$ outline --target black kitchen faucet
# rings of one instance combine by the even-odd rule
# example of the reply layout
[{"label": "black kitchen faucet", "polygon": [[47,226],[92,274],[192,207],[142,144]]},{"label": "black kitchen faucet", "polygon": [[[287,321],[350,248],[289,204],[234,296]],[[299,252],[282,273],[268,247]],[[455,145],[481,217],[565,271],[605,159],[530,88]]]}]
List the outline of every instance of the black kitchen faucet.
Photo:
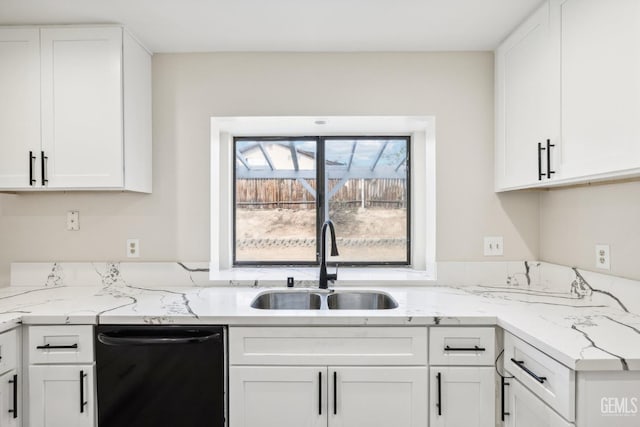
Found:
[{"label": "black kitchen faucet", "polygon": [[337,280],[337,266],[336,269],[336,273],[332,274],[327,274],[326,253],[326,232],[328,227],[331,235],[331,256],[339,256],[336,241],[334,223],[330,220],[328,220],[323,223],[321,230],[321,245],[320,249],[321,251],[320,256],[321,258],[319,280],[319,289],[328,289],[328,280],[334,281]]}]

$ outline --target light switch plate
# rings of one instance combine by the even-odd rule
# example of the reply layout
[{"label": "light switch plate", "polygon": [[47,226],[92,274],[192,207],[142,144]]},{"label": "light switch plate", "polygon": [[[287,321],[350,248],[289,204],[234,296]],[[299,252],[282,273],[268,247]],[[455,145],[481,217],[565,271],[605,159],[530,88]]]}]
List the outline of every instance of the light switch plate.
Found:
[{"label": "light switch plate", "polygon": [[484,238],[484,256],[503,256],[503,236],[489,236]]},{"label": "light switch plate", "polygon": [[596,259],[596,268],[606,270],[610,270],[610,249],[609,245],[595,245]]}]

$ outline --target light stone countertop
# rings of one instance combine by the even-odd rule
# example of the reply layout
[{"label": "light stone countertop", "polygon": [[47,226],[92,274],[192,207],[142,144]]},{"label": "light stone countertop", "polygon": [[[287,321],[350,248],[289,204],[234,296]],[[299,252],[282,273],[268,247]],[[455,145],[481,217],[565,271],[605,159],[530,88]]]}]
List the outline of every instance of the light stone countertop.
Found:
[{"label": "light stone countertop", "polygon": [[454,287],[440,286],[401,286],[366,288],[386,291],[400,303],[397,309],[372,311],[350,310],[262,310],[250,308],[250,303],[256,295],[268,289],[260,287],[226,286],[204,287],[197,286],[155,287],[135,286],[117,279],[101,286],[74,286],[58,285],[39,287],[9,287],[0,289],[0,331],[7,330],[19,324],[187,324],[331,326],[401,325],[410,326],[439,325],[497,325],[523,339],[570,368],[577,370],[640,370],[640,315],[628,312],[618,299],[603,293],[577,297],[568,293],[514,288],[506,285]]}]

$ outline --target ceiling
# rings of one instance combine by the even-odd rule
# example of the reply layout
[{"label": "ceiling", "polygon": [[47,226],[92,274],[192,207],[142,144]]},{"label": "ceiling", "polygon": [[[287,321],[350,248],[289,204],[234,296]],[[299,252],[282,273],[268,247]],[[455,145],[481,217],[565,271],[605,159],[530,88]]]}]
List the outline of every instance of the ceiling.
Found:
[{"label": "ceiling", "polygon": [[0,24],[10,25],[23,24],[122,23],[153,52],[270,51],[442,51],[493,50],[502,39],[543,0],[0,0]]}]

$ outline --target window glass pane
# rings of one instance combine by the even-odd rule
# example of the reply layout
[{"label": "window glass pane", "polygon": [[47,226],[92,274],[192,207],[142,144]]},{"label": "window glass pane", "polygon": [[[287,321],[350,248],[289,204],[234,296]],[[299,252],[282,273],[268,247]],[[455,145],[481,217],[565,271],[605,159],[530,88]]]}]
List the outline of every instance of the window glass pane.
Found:
[{"label": "window glass pane", "polygon": [[335,223],[338,247],[341,256],[331,259],[340,262],[392,262],[397,263],[408,262],[407,215],[408,209],[407,166],[408,138],[373,139],[334,139],[328,138],[325,142],[325,165],[327,184],[327,200],[329,200],[329,218]]},{"label": "window glass pane", "polygon": [[301,262],[314,263],[316,259],[316,141],[303,139],[263,140],[240,139],[235,142],[236,155],[235,170],[235,263],[286,262]]}]

